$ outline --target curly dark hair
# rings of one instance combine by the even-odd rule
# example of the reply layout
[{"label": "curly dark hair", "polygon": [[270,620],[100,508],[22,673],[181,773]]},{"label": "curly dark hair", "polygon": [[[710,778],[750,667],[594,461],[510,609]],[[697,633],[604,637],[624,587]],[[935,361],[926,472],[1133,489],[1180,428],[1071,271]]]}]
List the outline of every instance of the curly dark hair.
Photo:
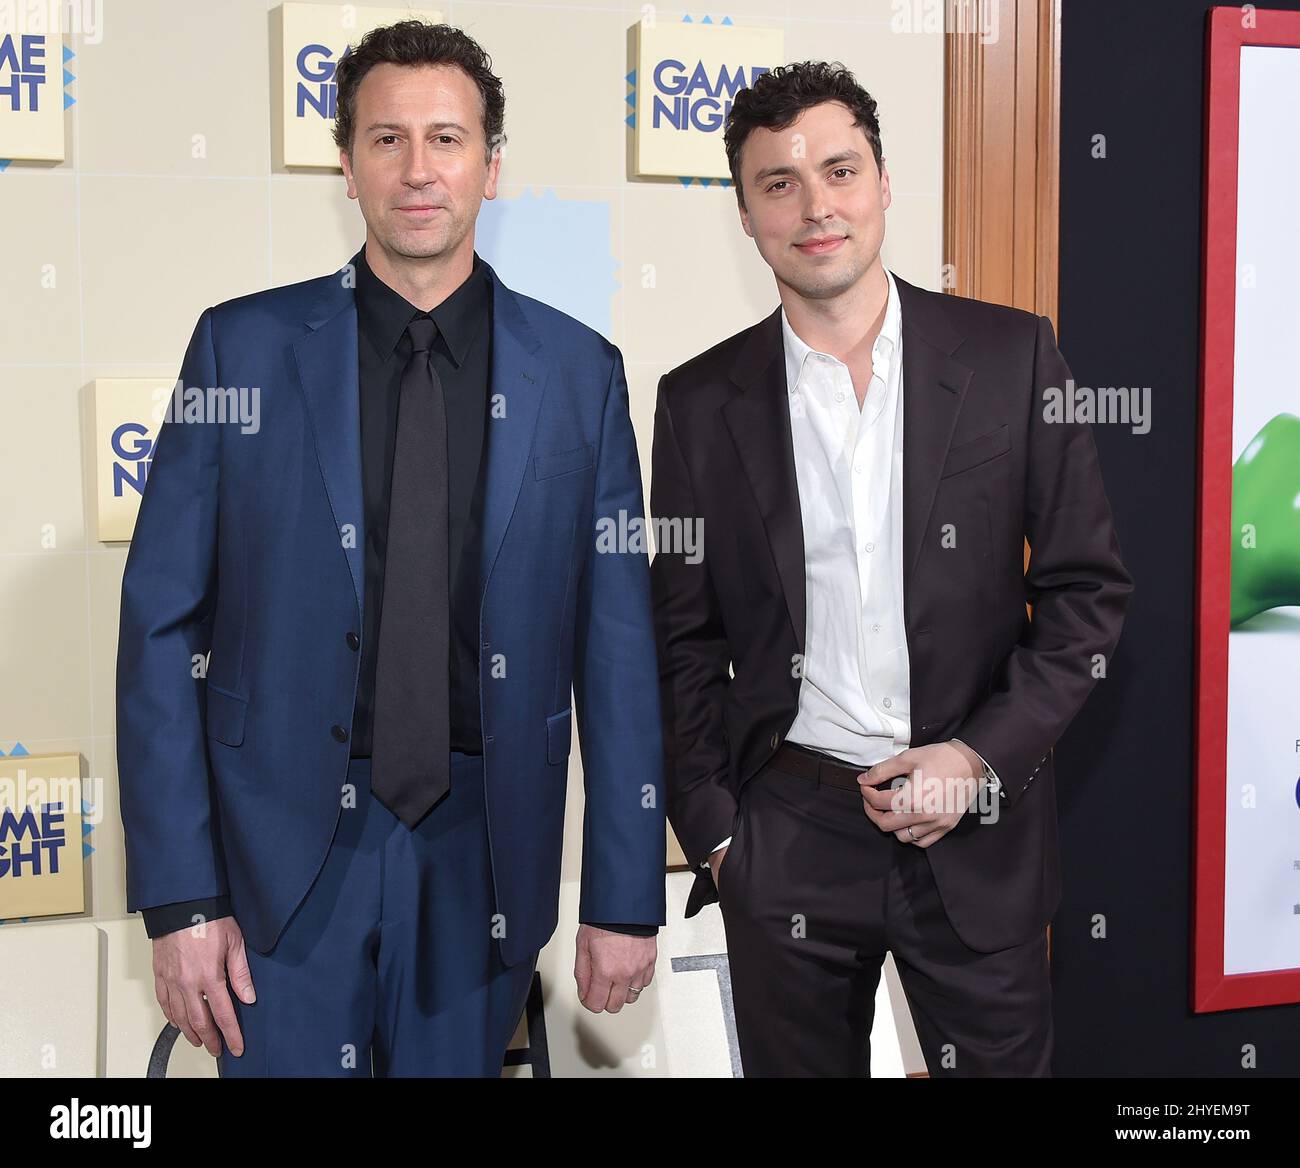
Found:
[{"label": "curly dark hair", "polygon": [[477,85],[482,99],[482,118],[489,161],[494,147],[504,142],[504,93],[501,81],[492,71],[491,57],[479,44],[460,29],[446,24],[434,24],[418,19],[409,19],[371,30],[338,62],[335,77],[337,85],[336,116],[333,129],[333,142],[351,156],[357,90],[366,73],[375,65],[389,63],[406,66],[454,65],[462,68]]},{"label": "curly dark hair", "polygon": [[863,129],[870,143],[879,170],[883,159],[877,103],[858,83],[850,71],[839,62],[803,61],[777,67],[755,79],[752,85],[737,92],[724,126],[724,141],[730,170],[740,207],[745,207],[740,170],[741,150],[750,133],[757,128],[780,130],[789,126],[808,108],[830,101],[842,103],[853,116],[855,125]]}]

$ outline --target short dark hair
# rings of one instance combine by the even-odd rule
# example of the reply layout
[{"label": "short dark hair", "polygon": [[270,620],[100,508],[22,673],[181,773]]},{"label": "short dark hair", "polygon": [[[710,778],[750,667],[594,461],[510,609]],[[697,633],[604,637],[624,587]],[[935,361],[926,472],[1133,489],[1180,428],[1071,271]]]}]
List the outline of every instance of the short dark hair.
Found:
[{"label": "short dark hair", "polygon": [[405,66],[458,65],[477,84],[482,100],[482,118],[489,160],[494,147],[504,140],[504,93],[501,81],[492,71],[491,57],[479,44],[460,29],[446,24],[434,24],[418,19],[409,19],[371,30],[338,62],[335,76],[337,91],[333,141],[351,157],[357,90],[366,73],[377,64],[388,63]]},{"label": "short dark hair", "polygon": [[839,62],[805,61],[777,67],[757,78],[752,85],[737,92],[724,126],[724,141],[730,170],[740,206],[745,206],[740,171],[741,150],[750,133],[757,128],[780,130],[789,126],[807,109],[826,102],[840,102],[853,114],[853,124],[862,128],[870,141],[878,170],[883,158],[876,101],[858,83],[850,71]]}]

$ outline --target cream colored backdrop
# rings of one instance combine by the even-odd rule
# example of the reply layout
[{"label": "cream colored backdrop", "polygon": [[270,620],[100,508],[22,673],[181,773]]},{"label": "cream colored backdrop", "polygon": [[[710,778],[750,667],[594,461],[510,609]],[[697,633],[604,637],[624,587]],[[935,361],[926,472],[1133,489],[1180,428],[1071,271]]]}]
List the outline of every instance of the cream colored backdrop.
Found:
[{"label": "cream colored backdrop", "polygon": [[[124,861],[116,786],[114,677],[120,583],[128,546],[95,541],[88,400],[95,378],[173,377],[200,311],[223,299],[333,271],[362,244],[365,227],[339,173],[278,171],[271,164],[270,0],[104,0],[99,35],[70,35],[66,162],[0,164],[0,404],[7,444],[0,465],[0,592],[5,620],[0,646],[0,752],[80,752],[91,828],[84,841],[85,915],[0,925],[0,1074],[141,1074],[163,1018],[155,1003],[143,924],[125,913]],[[505,85],[507,146],[498,205],[485,207],[480,249],[509,284],[589,319],[623,349],[647,492],[655,389],[660,373],[767,314],[777,303],[772,277],[740,227],[729,188],[627,180],[627,34],[647,6],[615,0],[519,0],[431,4],[486,46]],[[931,3],[919,0],[739,0],[720,11],[688,10],[690,16],[783,30],[786,58],[843,60],[879,101],[885,154],[894,187],[884,248],[886,265],[913,282],[938,288],[941,262],[943,44]],[[687,873],[669,875],[670,918],[653,990],[617,1016],[589,1014],[578,1006],[571,977],[582,806],[579,752],[573,754],[562,920],[541,962],[553,1074],[732,1074],[733,1063],[716,975],[683,967],[726,950],[716,905],[682,922]],[[892,1011],[877,1012],[876,1073],[922,1070],[898,993]],[[213,1061],[181,1040],[170,1073],[214,1075]],[[581,254],[573,271],[560,261],[570,242]],[[662,8],[658,21],[681,21],[683,10]],[[607,252],[588,236],[608,233]]]}]

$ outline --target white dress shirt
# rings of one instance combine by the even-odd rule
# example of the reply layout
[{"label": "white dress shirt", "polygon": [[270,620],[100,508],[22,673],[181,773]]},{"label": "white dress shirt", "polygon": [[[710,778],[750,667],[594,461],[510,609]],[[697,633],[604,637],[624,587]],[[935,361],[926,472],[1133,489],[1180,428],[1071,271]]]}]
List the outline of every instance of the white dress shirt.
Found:
[{"label": "white dress shirt", "polygon": [[782,309],[788,399],[805,548],[806,631],[797,714],[786,739],[859,765],[864,769],[909,748],[911,736],[908,650],[903,617],[903,423],[901,305],[893,275],[887,272],[888,295],[883,324],[872,348],[872,374],[860,408],[847,364],[807,345],[794,331]]},{"label": "white dress shirt", "polygon": [[795,332],[781,309],[787,392],[804,540],[806,627],[797,713],[786,739],[866,768],[909,748],[911,739],[909,658],[903,609],[903,377],[901,304],[894,278],[886,268],[888,295],[883,324],[872,348],[872,375],[860,408],[848,366],[834,356],[812,349]]}]

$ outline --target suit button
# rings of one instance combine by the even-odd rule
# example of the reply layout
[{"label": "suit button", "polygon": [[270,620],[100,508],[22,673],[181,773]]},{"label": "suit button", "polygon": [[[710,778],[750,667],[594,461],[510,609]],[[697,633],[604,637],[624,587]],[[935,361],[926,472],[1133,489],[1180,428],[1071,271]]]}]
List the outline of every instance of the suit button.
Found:
[{"label": "suit button", "polygon": [[349,648],[355,651],[359,648],[360,640],[356,633],[350,630],[346,635],[346,642]]},{"label": "suit button", "polygon": [[345,742],[348,737],[348,732],[343,726],[335,724],[331,729],[332,736],[339,742]]},{"label": "suit button", "polygon": [[771,736],[770,745],[773,750],[777,749],[780,744],[780,735],[775,733]]}]

